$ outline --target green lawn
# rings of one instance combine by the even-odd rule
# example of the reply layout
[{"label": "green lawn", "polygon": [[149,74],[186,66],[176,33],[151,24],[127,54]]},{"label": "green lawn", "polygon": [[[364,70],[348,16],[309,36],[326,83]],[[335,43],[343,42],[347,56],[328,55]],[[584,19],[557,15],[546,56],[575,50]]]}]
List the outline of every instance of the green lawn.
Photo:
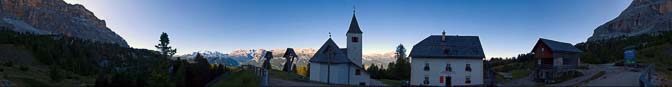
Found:
[{"label": "green lawn", "polygon": [[402,84],[400,80],[396,80],[384,79],[379,79],[379,81],[380,81],[386,85],[387,86],[401,86],[401,84]]},{"label": "green lawn", "polygon": [[302,81],[309,81],[304,77],[292,72],[286,72],[278,70],[271,70],[270,75],[271,77],[275,78],[279,78],[285,80]]},{"label": "green lawn", "polygon": [[522,78],[528,76],[531,71],[524,69],[515,69],[517,70],[513,70],[511,71],[512,79],[517,79]]},{"label": "green lawn", "polygon": [[259,80],[254,73],[255,72],[247,71],[241,71],[237,72],[233,72],[230,74],[226,76],[222,76],[226,79],[223,79],[211,86],[214,87],[259,87]]},{"label": "green lawn", "polygon": [[672,71],[667,70],[668,68],[672,68],[672,60],[668,59],[671,58],[672,58],[672,54],[669,54],[669,52],[672,52],[672,44],[664,44],[662,45],[654,46],[646,48],[640,49],[638,51],[636,57],[638,62],[650,64],[654,64],[656,68],[656,71],[665,74],[666,78],[671,79],[672,79]]}]

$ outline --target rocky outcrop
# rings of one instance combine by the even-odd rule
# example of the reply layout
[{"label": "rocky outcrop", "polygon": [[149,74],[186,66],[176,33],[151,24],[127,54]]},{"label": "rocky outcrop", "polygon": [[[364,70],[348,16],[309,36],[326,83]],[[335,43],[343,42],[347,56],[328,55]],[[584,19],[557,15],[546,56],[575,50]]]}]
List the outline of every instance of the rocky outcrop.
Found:
[{"label": "rocky outcrop", "polygon": [[77,4],[69,4],[61,0],[0,0],[0,18],[1,16],[0,25],[12,25],[15,27],[15,31],[36,33],[37,34],[55,34],[74,37],[101,42],[118,44],[127,48],[128,46],[125,40],[107,27],[105,21],[99,19],[91,12],[81,5]]},{"label": "rocky outcrop", "polygon": [[668,31],[672,30],[672,0],[633,0],[629,7],[624,10],[619,16],[612,20],[598,27],[594,32],[592,36],[587,41],[595,41],[606,40],[618,37],[629,36],[635,36],[645,34],[656,34],[662,31]]}]

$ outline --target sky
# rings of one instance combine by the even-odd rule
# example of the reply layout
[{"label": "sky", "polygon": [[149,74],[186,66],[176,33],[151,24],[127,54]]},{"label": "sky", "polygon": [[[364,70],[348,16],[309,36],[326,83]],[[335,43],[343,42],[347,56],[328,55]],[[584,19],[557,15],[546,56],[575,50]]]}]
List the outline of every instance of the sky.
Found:
[{"label": "sky", "polygon": [[153,46],[157,44],[162,31],[168,33],[172,46],[178,50],[178,55],[207,50],[211,51],[230,52],[236,49],[245,49],[304,48],[319,48],[329,37],[329,32],[340,47],[346,47],[345,37],[354,9],[361,29],[364,33],[362,38],[364,54],[373,54],[393,52],[397,45],[403,44],[409,52],[416,43],[431,35],[440,35],[444,29],[448,35],[479,36],[486,57],[510,57],[529,52],[540,37],[574,44],[586,41],[592,34],[595,28],[616,17],[630,4],[631,0],[64,0],[69,3],[83,5],[101,19],[105,20],[108,27],[125,39],[132,48],[157,49]]}]

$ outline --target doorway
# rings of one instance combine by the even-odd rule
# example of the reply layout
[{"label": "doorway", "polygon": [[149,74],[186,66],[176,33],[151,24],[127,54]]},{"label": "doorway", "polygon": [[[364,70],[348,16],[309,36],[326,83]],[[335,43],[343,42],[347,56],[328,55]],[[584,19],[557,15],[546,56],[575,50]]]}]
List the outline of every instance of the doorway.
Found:
[{"label": "doorway", "polygon": [[445,86],[448,87],[452,86],[452,77],[448,76],[445,76]]}]

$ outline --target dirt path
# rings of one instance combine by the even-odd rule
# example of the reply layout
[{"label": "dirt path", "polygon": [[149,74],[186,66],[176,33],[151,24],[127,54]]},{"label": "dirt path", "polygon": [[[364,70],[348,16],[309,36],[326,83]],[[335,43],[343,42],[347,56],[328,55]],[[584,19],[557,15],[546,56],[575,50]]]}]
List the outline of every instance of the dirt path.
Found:
[{"label": "dirt path", "polygon": [[[295,81],[279,79],[280,78],[269,78],[269,85],[272,86],[278,86],[287,87],[285,86],[294,87],[308,87],[325,86],[338,86],[336,85],[331,85],[319,83],[311,82]],[[386,85],[381,82],[376,80],[369,85],[374,86],[384,86]]]},{"label": "dirt path", "polygon": [[587,83],[582,86],[639,86],[639,77],[641,74],[641,72],[633,72],[625,70],[609,70],[605,75],[597,79],[590,81]]},{"label": "dirt path", "polygon": [[589,69],[587,70],[577,70],[583,73],[584,75],[580,77],[576,77],[576,78],[565,81],[560,83],[554,84],[549,84],[545,86],[573,86],[578,85],[585,81],[590,80],[590,78],[598,73],[598,72],[607,70],[615,68],[611,66],[614,64],[600,64],[596,65],[588,65]]},{"label": "dirt path", "polygon": [[506,82],[504,82],[504,84],[497,85],[499,86],[506,87],[529,87],[538,85],[537,83],[533,81],[532,76],[532,74],[531,74],[527,76],[522,78],[513,80]]}]

